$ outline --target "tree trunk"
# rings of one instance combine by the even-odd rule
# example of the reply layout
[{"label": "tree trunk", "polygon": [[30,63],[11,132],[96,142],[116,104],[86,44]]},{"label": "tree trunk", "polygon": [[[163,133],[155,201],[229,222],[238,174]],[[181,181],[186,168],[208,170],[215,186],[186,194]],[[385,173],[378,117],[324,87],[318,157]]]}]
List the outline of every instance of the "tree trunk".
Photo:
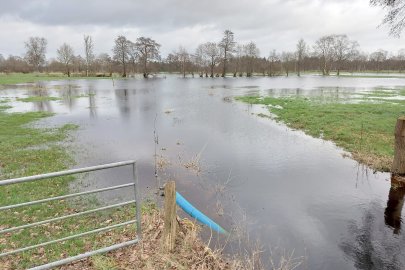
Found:
[{"label": "tree trunk", "polygon": [[146,78],[148,77],[147,64],[147,59],[145,56],[144,65],[144,76],[143,74],[144,78]]},{"label": "tree trunk", "polygon": [[182,66],[182,68],[183,78],[187,77],[186,76],[185,64],[183,61]]},{"label": "tree trunk", "polygon": [[222,77],[225,77],[226,73],[226,66],[227,56],[227,52],[225,49],[224,53],[224,57],[223,68]]},{"label": "tree trunk", "polygon": [[338,65],[337,68],[337,76],[340,76],[340,71],[342,64],[341,65],[342,61],[343,60],[339,60],[337,64]]},{"label": "tree trunk", "polygon": [[405,116],[400,116],[397,120],[395,131],[395,143],[394,158],[392,167],[392,171],[394,174],[401,175],[405,175]]},{"label": "tree trunk", "polygon": [[301,66],[300,59],[297,64],[297,76],[300,76],[300,68]]}]

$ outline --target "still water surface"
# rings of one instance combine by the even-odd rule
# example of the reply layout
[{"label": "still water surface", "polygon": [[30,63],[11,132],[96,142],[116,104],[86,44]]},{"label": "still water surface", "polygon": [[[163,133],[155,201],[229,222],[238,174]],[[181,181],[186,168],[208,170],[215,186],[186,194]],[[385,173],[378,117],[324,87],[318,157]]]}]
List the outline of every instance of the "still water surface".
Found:
[{"label": "still water surface", "polygon": [[[311,95],[343,100],[354,93],[371,90],[376,87],[400,87],[405,85],[405,78],[324,78],[313,75],[300,78],[203,78],[185,79],[172,77],[143,80],[75,80],[40,83],[31,90],[29,85],[7,86],[1,95],[12,99],[29,95],[47,95],[63,98],[58,101],[28,103],[13,101],[11,111],[26,111],[41,110],[55,112],[55,116],[41,122],[45,125],[75,123],[81,126],[75,137],[75,157],[78,167],[136,158],[144,198],[153,198],[156,188],[154,152],[156,146],[159,182],[175,178],[178,190],[195,205],[229,230],[247,231],[251,242],[259,240],[263,248],[294,253],[294,257],[305,257],[300,269],[405,269],[405,235],[402,231],[401,209],[405,192],[403,188],[391,188],[390,174],[375,173],[342,156],[343,151],[330,142],[310,137],[299,131],[294,131],[270,119],[258,117],[257,113],[267,111],[259,106],[252,106],[234,101],[232,97],[240,95]],[[122,168],[85,177],[71,188],[87,189],[128,182],[131,170]],[[124,199],[132,195],[129,189],[119,193],[104,195],[104,200]],[[159,144],[155,145],[154,130]],[[228,252],[234,252],[234,246],[228,248]],[[264,253],[264,262],[268,253]]]}]

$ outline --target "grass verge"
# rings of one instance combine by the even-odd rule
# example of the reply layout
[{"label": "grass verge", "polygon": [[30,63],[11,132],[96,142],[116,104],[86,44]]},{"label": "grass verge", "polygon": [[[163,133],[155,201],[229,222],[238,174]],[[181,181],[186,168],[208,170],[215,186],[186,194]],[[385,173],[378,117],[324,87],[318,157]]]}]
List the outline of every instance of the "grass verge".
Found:
[{"label": "grass verge", "polygon": [[[348,102],[326,101],[322,101],[316,98],[294,97],[283,97],[279,98],[273,97],[245,96],[235,98],[238,100],[252,104],[260,104],[267,105],[270,112],[276,116],[275,119],[283,122],[293,129],[299,129],[312,136],[330,140],[347,151],[351,153],[353,158],[361,163],[368,165],[375,170],[384,171],[390,171],[393,156],[394,138],[393,134],[396,121],[398,117],[405,114],[405,100],[393,100],[377,99],[371,96],[366,96],[359,102],[354,103]],[[382,90],[378,90],[379,96],[384,96]],[[402,95],[404,91],[400,90],[397,94]]]}]

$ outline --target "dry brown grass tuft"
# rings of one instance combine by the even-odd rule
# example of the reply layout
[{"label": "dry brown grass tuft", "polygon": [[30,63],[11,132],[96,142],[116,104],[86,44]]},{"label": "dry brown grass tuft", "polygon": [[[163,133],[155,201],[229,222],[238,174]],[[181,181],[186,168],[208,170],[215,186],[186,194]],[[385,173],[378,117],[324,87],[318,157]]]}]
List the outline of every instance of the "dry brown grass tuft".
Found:
[{"label": "dry brown grass tuft", "polygon": [[390,171],[392,164],[392,157],[388,156],[384,156],[378,155],[371,153],[357,152],[353,152],[352,154],[353,158],[359,162],[359,163],[364,164],[375,170],[380,171]]},{"label": "dry brown grass tuft", "polygon": [[197,174],[201,172],[202,170],[201,162],[201,158],[202,154],[205,149],[207,145],[208,144],[205,144],[199,153],[192,157],[188,162],[184,162],[183,165],[186,169],[192,170],[196,172]]},{"label": "dry brown grass tuft", "polygon": [[[162,214],[155,209],[151,214],[145,215],[142,222],[143,226],[143,239],[139,244],[111,252],[105,255],[95,257],[62,267],[61,269],[68,270],[124,269],[143,269],[147,270],[172,269],[210,270],[225,269],[237,269],[232,267],[234,263],[223,256],[220,250],[212,250],[200,240],[199,235],[200,227],[190,220],[184,219],[182,220],[178,219],[178,232],[176,242],[176,246],[173,252],[166,252],[163,248],[162,242],[163,226]],[[127,240],[131,238],[131,233],[121,235],[123,240]]]},{"label": "dry brown grass tuft", "polygon": [[160,170],[170,165],[171,164],[170,160],[165,157],[162,155],[157,155],[156,158],[156,164],[157,166]]},{"label": "dry brown grass tuft", "polygon": [[200,162],[200,158],[197,154],[197,156],[195,156],[190,160],[186,162],[183,163],[183,166],[187,169],[194,171],[197,173],[200,173],[202,169],[201,168]]},{"label": "dry brown grass tuft", "polygon": [[[237,255],[232,258],[228,257],[223,254],[223,248],[213,249],[209,248],[209,243],[205,243],[199,238],[200,226],[193,222],[187,219],[178,219],[178,230],[175,249],[170,253],[163,249],[162,238],[164,225],[162,212],[153,209],[149,213],[144,215],[142,219],[143,232],[141,242],[135,245],[113,251],[103,255],[94,256],[75,263],[60,267],[61,270],[112,270],[116,269],[131,270],[135,269],[154,270],[172,269],[197,270],[262,270],[270,268],[276,270],[291,270],[296,268],[303,262],[302,258],[297,258],[293,257],[293,253],[276,254],[277,261],[270,258],[263,258],[263,247],[256,243],[248,248],[243,249],[243,253]],[[129,228],[124,230],[120,236],[120,241],[127,241],[134,238],[134,230]],[[109,233],[105,233],[101,237],[110,237]]]}]

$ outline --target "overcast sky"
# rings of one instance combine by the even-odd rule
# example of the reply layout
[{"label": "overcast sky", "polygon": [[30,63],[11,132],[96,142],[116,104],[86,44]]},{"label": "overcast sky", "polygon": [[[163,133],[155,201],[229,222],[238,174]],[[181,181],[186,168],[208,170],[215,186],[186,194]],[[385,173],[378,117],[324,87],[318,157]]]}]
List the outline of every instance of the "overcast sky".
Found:
[{"label": "overcast sky", "polygon": [[243,43],[254,41],[258,46],[262,56],[268,56],[271,50],[294,50],[298,38],[304,38],[311,46],[318,37],[328,34],[347,34],[350,38],[359,42],[362,50],[368,52],[383,49],[395,52],[405,47],[405,37],[397,38],[388,36],[388,27],[384,26],[378,28],[385,12],[379,7],[371,7],[368,0],[202,0],[86,0],[0,0],[0,55],[24,55],[24,42],[31,36],[42,36],[48,40],[47,58],[55,57],[57,48],[65,42],[73,46],[76,54],[83,54],[83,34],[93,35],[96,53],[111,52],[116,35],[124,35],[134,42],[138,36],[151,37],[162,45],[161,50],[163,57],[181,45],[193,51],[199,43],[210,41],[219,41],[225,28],[234,31],[236,41]]}]

